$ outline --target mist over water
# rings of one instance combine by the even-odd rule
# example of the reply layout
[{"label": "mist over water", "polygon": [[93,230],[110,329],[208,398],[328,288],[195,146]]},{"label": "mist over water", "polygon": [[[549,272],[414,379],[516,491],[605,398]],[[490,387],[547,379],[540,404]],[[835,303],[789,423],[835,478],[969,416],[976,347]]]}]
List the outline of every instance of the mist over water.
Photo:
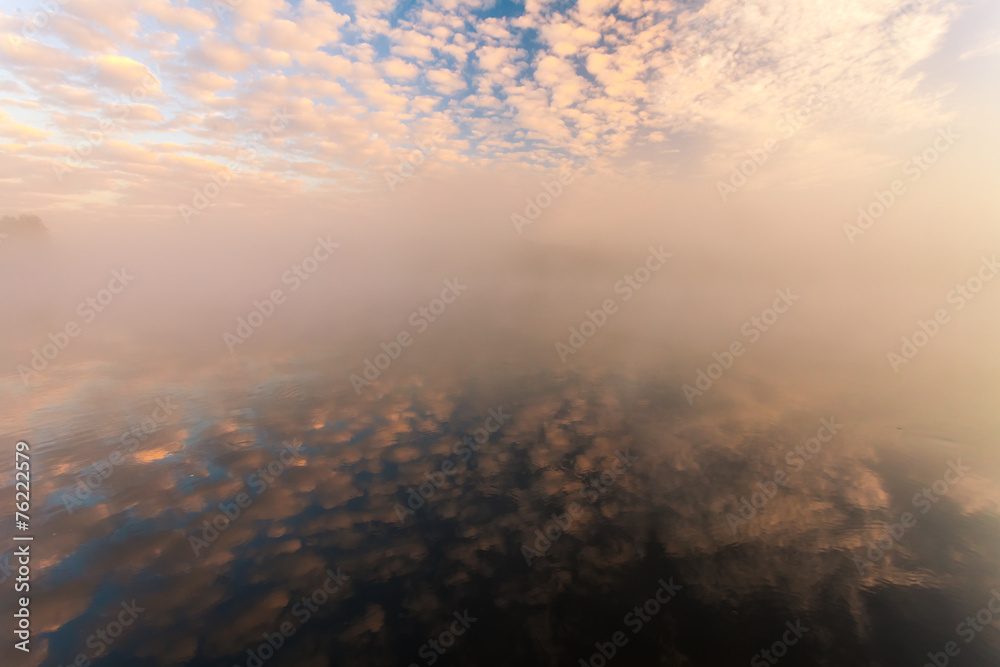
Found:
[{"label": "mist over water", "polygon": [[[947,302],[948,282],[974,274],[980,258],[953,251],[938,276],[915,276],[902,259],[894,273],[787,225],[733,242],[731,222],[684,216],[632,225],[620,235],[587,231],[589,217],[552,219],[573,242],[555,244],[545,218],[521,235],[498,214],[495,229],[460,225],[461,202],[445,201],[418,235],[381,210],[363,228],[346,214],[322,224],[220,223],[214,227],[89,233],[52,224],[44,247],[9,246],[4,309],[16,313],[2,333],[14,361],[5,379],[4,438],[30,433],[40,473],[34,488],[44,556],[32,613],[47,665],[67,664],[81,652],[111,665],[250,665],[272,633],[292,628],[272,664],[424,664],[432,654],[459,664],[579,664],[610,641],[623,664],[735,664],[780,641],[789,627],[808,628],[788,650],[788,664],[915,664],[955,639],[955,624],[986,605],[996,584],[998,521],[994,348],[988,328],[997,315],[989,284],[896,374],[885,356]],[[73,320],[82,332],[25,384],[15,369]],[[225,339],[276,288],[286,297],[231,354]],[[77,306],[106,287],[117,269],[136,276],[89,324]],[[339,244],[298,289],[282,276],[317,248],[318,238]],[[144,610],[113,645],[91,639],[131,599]],[[989,630],[962,651],[969,664],[990,665],[1000,647]],[[448,630],[457,613],[476,619],[443,655],[426,644]],[[657,614],[626,616],[666,586],[681,586]],[[944,478],[953,463],[969,468],[933,502],[918,494]],[[259,474],[293,441],[302,446],[267,484]],[[448,280],[460,291],[431,322],[425,310],[446,290]],[[350,577],[322,606],[311,597],[332,576]],[[510,417],[482,443],[476,442],[492,409]],[[243,492],[250,500],[237,517],[212,523]],[[890,543],[886,536],[908,511],[916,522]],[[639,284],[651,252],[667,258]],[[927,282],[944,291],[928,299]]]}]

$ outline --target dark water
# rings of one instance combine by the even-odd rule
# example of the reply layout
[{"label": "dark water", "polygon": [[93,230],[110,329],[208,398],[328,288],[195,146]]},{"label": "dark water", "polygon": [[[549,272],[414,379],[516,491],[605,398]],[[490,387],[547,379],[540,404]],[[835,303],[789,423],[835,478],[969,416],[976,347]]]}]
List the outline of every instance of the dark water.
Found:
[{"label": "dark water", "polygon": [[[763,665],[841,665],[921,665],[954,640],[960,665],[998,665],[1000,642],[995,627],[958,626],[996,597],[1000,527],[996,505],[983,499],[996,486],[976,470],[968,449],[868,417],[848,395],[821,405],[805,394],[779,396],[764,377],[736,376],[714,388],[713,401],[692,409],[666,369],[626,370],[591,365],[525,368],[449,363],[441,350],[436,368],[401,360],[358,394],[345,379],[358,365],[322,359],[223,369],[194,378],[142,382],[121,367],[94,367],[30,416],[37,483],[33,628],[46,665],[70,665],[80,653],[102,665],[258,665],[329,665],[601,665],[601,647],[619,665]],[[897,541],[884,535],[906,512],[912,517]],[[149,391],[122,392],[122,374]],[[881,537],[885,551],[869,551]]]}]

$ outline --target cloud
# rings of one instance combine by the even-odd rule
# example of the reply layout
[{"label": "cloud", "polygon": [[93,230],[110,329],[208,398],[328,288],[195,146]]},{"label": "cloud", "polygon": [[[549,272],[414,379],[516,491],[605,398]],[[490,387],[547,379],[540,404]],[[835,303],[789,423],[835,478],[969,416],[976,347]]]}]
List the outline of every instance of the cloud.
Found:
[{"label": "cloud", "polygon": [[5,112],[0,109],[0,136],[16,139],[20,141],[29,142],[39,141],[52,134],[27,125],[20,124],[15,121]]},{"label": "cloud", "polygon": [[149,78],[158,85],[158,81],[146,65],[124,56],[99,56],[95,61],[97,72],[97,81],[102,84],[120,92],[127,92],[136,87],[140,87]]},{"label": "cloud", "polygon": [[241,72],[247,70],[254,61],[254,57],[249,53],[247,49],[223,40],[216,33],[206,33],[201,38],[197,46],[191,53],[192,59],[214,68],[223,72]]},{"label": "cloud", "polygon": [[216,21],[211,12],[201,10],[188,6],[180,6],[167,0],[139,0],[138,5],[142,11],[158,20],[166,26],[178,28],[189,31],[198,32],[213,29],[216,25]]},{"label": "cloud", "polygon": [[416,65],[399,58],[395,58],[385,61],[382,65],[382,70],[386,76],[396,79],[413,79],[419,74],[420,70]]},{"label": "cloud", "polygon": [[467,87],[466,82],[457,74],[449,70],[442,69],[430,70],[426,75],[427,78],[432,84],[436,90],[445,95],[451,95]]},{"label": "cloud", "polygon": [[[870,133],[855,128],[881,123],[899,135],[945,122],[947,89],[922,80],[922,64],[932,58],[959,13],[955,2],[924,2],[901,14],[894,0],[852,0],[819,9],[806,0],[778,0],[766,4],[713,0],[698,5],[660,0],[583,0],[566,6],[529,0],[520,15],[492,15],[491,2],[449,2],[403,7],[390,0],[359,1],[339,12],[320,0],[243,0],[221,16],[208,5],[170,3],[165,0],[78,0],[33,39],[0,40],[0,56],[22,88],[10,92],[11,103],[24,109],[31,100],[46,100],[18,118],[18,124],[77,133],[96,123],[91,111],[120,101],[156,67],[157,107],[143,110],[145,121],[160,125],[130,128],[137,143],[155,141],[147,132],[171,130],[193,155],[237,141],[248,126],[219,120],[261,116],[294,100],[311,99],[315,104],[301,107],[306,121],[269,146],[276,167],[287,168],[289,193],[302,186],[292,173],[312,173],[317,182],[344,176],[312,164],[335,154],[360,169],[352,178],[379,183],[379,169],[409,137],[406,127],[446,112],[454,118],[453,144],[440,152],[441,162],[468,160],[476,164],[549,165],[572,154],[590,153],[643,172],[651,164],[644,152],[652,142],[662,156],[687,141],[681,160],[695,173],[729,168],[734,156],[774,134],[775,123],[820,89],[833,101],[796,138],[797,146],[813,152],[831,146],[830,159],[856,160],[864,169],[885,161]],[[993,53],[993,42],[966,51],[965,59]],[[820,129],[836,138],[824,143],[808,136]],[[6,16],[3,29],[16,29],[16,21]],[[336,149],[327,132],[346,143]],[[117,195],[93,192],[96,201]],[[115,182],[96,178],[93,185]]]},{"label": "cloud", "polygon": [[112,37],[119,41],[133,42],[135,35],[141,30],[141,23],[137,15],[141,10],[132,0],[75,0],[65,6],[65,12],[93,24],[99,29],[103,29],[110,33]]}]

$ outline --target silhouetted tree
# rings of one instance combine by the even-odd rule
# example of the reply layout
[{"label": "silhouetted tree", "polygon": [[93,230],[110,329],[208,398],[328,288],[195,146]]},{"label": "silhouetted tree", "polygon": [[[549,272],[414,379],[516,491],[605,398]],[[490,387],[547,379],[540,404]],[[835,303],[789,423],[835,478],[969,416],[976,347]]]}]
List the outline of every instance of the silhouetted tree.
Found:
[{"label": "silhouetted tree", "polygon": [[46,240],[48,236],[48,230],[37,215],[22,214],[17,216],[4,216],[0,221],[0,241],[14,239],[22,239],[36,241]]}]

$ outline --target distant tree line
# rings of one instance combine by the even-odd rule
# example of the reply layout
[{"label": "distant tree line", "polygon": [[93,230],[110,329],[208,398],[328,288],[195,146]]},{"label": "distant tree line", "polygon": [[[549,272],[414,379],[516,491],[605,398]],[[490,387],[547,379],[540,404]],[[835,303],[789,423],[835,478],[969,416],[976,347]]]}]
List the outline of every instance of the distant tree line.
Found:
[{"label": "distant tree line", "polygon": [[6,236],[12,236],[18,238],[41,240],[47,238],[47,229],[40,219],[37,215],[21,214],[22,215],[12,216],[7,215],[0,218],[0,241]]}]

